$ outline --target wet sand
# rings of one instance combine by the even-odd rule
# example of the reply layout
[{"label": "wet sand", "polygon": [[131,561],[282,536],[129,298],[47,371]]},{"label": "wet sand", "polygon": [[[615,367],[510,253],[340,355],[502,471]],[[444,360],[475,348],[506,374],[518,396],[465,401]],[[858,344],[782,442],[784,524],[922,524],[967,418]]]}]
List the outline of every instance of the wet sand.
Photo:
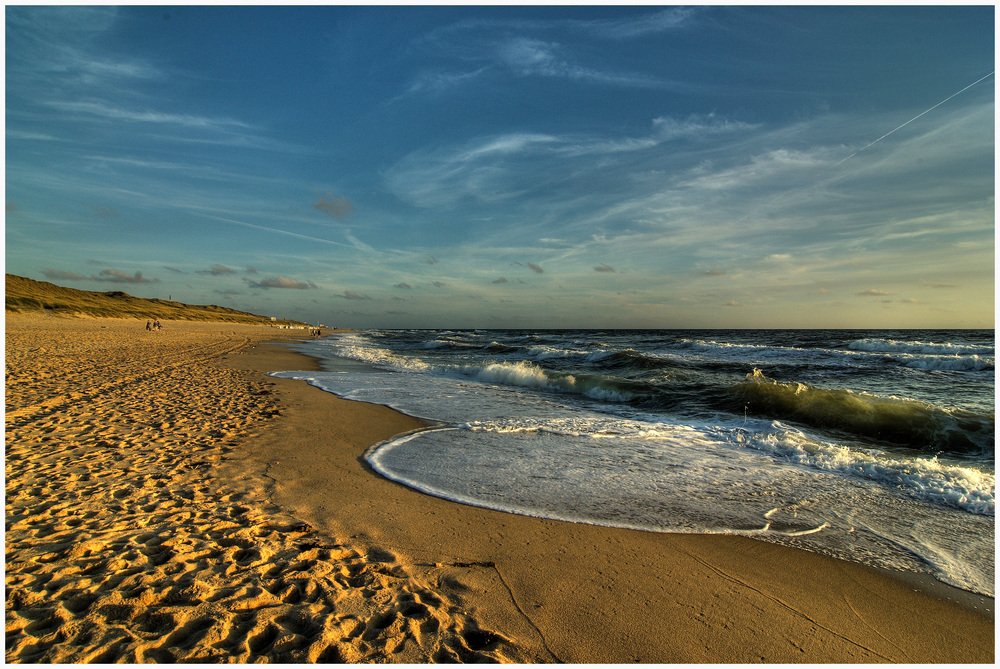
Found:
[{"label": "wet sand", "polygon": [[296,332],[227,324],[165,323],[162,332],[144,333],[144,322],[8,315],[6,325],[6,661],[13,662],[277,661],[452,662],[992,662],[995,654],[992,602],[918,580],[908,580],[813,554],[736,537],[656,534],[534,519],[465,506],[423,495],[373,474],[362,453],[372,444],[423,425],[385,407],[345,401],[298,381],[266,377],[262,372],[314,368],[315,361],[270,343]]}]

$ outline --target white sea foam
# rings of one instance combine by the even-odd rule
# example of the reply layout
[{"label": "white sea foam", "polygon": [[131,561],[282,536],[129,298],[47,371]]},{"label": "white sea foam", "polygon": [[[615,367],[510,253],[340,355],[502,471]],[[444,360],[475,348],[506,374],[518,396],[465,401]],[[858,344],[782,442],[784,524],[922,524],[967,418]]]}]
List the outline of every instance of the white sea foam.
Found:
[{"label": "white sea foam", "polygon": [[416,357],[397,354],[383,347],[373,346],[369,340],[362,335],[354,334],[348,334],[334,340],[327,340],[308,344],[304,346],[318,352],[326,352],[332,356],[340,357],[367,363],[380,368],[398,371],[427,372],[431,370],[432,366]]},{"label": "white sea foam", "polygon": [[537,345],[526,349],[526,355],[536,360],[542,360],[558,358],[563,358],[582,357],[586,356],[590,352],[542,345]]},{"label": "white sea foam", "polygon": [[485,383],[497,384],[536,389],[545,391],[583,395],[590,398],[612,402],[626,402],[635,397],[633,393],[613,387],[613,381],[604,377],[579,378],[571,374],[554,374],[545,370],[533,362],[522,361],[516,362],[489,363],[483,366],[465,366],[456,369],[464,375]]},{"label": "white sea foam", "polygon": [[488,364],[482,367],[465,367],[461,370],[467,375],[484,382],[551,390],[569,388],[575,383],[575,379],[571,375],[559,380],[550,378],[543,369],[531,363],[525,362],[499,363]]},{"label": "white sea foam", "polygon": [[848,347],[850,351],[882,356],[883,358],[913,369],[953,371],[987,371],[995,369],[995,356],[992,348],[945,343],[941,344],[915,341],[911,342],[903,342],[891,340],[859,340],[850,343]]},{"label": "white sea foam", "polygon": [[758,458],[734,442],[732,433],[686,425],[660,425],[644,431],[636,421],[603,421],[589,416],[536,422],[523,419],[469,422],[441,430],[420,433],[380,447],[367,455],[372,467],[387,477],[433,495],[468,504],[525,515],[651,531],[740,534],[794,545],[887,568],[923,571],[929,564],[941,580],[992,596],[992,562],[973,561],[991,542],[992,517],[978,516],[977,532],[958,545],[950,537],[957,510],[926,504],[895,494],[893,485],[874,484],[870,476],[851,486],[843,486],[843,469],[860,465],[848,454],[842,466],[814,466],[823,463],[814,456],[808,467],[785,457]]},{"label": "white sea foam", "polygon": [[699,351],[732,355],[743,355],[751,353],[776,357],[807,354],[811,351],[795,347],[722,342],[710,340],[696,340],[686,339],[679,342],[689,349]]},{"label": "white sea foam", "polygon": [[772,429],[758,431],[739,440],[747,446],[804,466],[865,479],[900,489],[915,497],[929,502],[948,505],[979,515],[995,516],[995,474],[972,468],[943,464],[936,458],[893,458],[819,440],[791,427],[775,422]]},{"label": "white sea foam", "polygon": [[869,338],[853,341],[848,344],[848,349],[855,350],[877,352],[888,352],[920,354],[969,355],[993,355],[993,349],[984,347],[949,343],[940,343],[916,341],[903,341],[888,339]]},{"label": "white sea foam", "polygon": [[[992,364],[992,349],[986,346],[934,351],[847,349],[847,338],[830,348],[767,347],[734,336],[734,344],[707,337],[676,346],[681,337],[601,336],[614,345],[597,346],[580,335],[487,333],[380,333],[347,335],[302,345],[400,373],[289,373],[349,398],[384,404],[413,415],[444,422],[445,427],[381,446],[368,455],[375,470],[415,488],[456,501],[528,515],[649,530],[746,534],[884,567],[933,572],[944,581],[990,595],[993,591],[992,559],[995,480],[990,463],[974,454],[965,460],[913,456],[894,451],[867,450],[807,423],[792,425],[771,414],[736,416],[720,403],[678,416],[673,406],[660,410],[659,395],[646,396],[644,388],[662,381],[662,370],[642,358],[667,360],[685,370],[687,384],[700,379],[702,360],[719,380],[737,372],[714,362],[741,363],[771,356],[785,378],[806,380],[795,401],[807,401],[809,395],[850,384],[856,392],[843,395],[871,399],[857,380],[875,379],[878,396],[911,395],[939,407],[943,401],[966,401],[957,390],[960,376],[906,370],[904,365]],[[598,362],[615,354],[617,380]],[[964,433],[971,429],[964,413],[956,413]],[[637,395],[653,402],[621,404]],[[814,373],[817,361],[831,370]],[[677,410],[688,411],[685,395]],[[899,364],[884,365],[887,356]]]},{"label": "white sea foam", "polygon": [[984,357],[975,354],[971,355],[907,357],[899,359],[905,366],[916,369],[935,370],[970,371],[982,371],[995,369],[995,357],[990,356]]}]

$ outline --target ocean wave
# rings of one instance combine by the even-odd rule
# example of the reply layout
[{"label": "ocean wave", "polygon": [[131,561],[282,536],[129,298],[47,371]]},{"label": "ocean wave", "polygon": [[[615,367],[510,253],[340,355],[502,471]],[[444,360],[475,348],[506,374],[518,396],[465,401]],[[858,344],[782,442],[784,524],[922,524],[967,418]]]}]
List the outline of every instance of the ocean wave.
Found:
[{"label": "ocean wave", "polygon": [[513,353],[520,350],[518,347],[500,343],[496,341],[492,341],[483,348],[491,354],[496,354]]},{"label": "ocean wave", "polygon": [[441,337],[433,340],[423,342],[419,347],[425,350],[443,349],[459,351],[465,351],[478,348],[478,344],[466,342],[454,337]]},{"label": "ocean wave", "polygon": [[674,356],[647,352],[645,353],[630,348],[610,353],[599,360],[610,366],[634,369],[653,370],[674,367],[676,363]]},{"label": "ocean wave", "polygon": [[613,454],[615,440],[622,440],[624,452],[635,450],[623,445],[634,441],[676,443],[687,442],[703,448],[722,447],[749,448],[800,467],[862,479],[897,489],[925,502],[952,507],[981,516],[993,516],[995,512],[995,475],[972,468],[946,464],[935,458],[900,458],[881,453],[852,449],[839,444],[818,440],[795,428],[777,421],[755,421],[750,430],[723,424],[660,423],[609,417],[577,417],[545,420],[515,417],[506,419],[457,423],[454,427],[464,430],[500,434],[548,434],[567,437],[610,440]]},{"label": "ocean wave", "polygon": [[710,340],[701,340],[683,339],[678,342],[679,348],[701,352],[726,354],[731,355],[743,355],[749,353],[774,357],[789,356],[814,355],[819,349],[808,349],[776,345],[721,342]]},{"label": "ocean wave", "polygon": [[989,371],[995,369],[995,357],[982,357],[976,353],[970,356],[928,356],[904,358],[891,357],[899,360],[904,366],[916,369],[958,371]]},{"label": "ocean wave", "polygon": [[386,349],[370,346],[363,342],[357,342],[348,340],[343,342],[334,349],[335,355],[342,357],[367,363],[380,368],[398,371],[428,372],[433,370],[433,366],[415,357],[396,354]]},{"label": "ocean wave", "polygon": [[895,353],[944,355],[955,356],[969,355],[982,356],[994,356],[994,347],[989,347],[947,343],[942,343],[915,341],[904,341],[889,339],[870,338],[853,341],[848,344],[847,349],[858,351]]},{"label": "ocean wave", "polygon": [[586,358],[594,352],[543,345],[536,345],[528,348],[525,353],[528,357],[537,360],[577,358]]},{"label": "ocean wave", "polygon": [[639,392],[644,386],[600,375],[577,375],[547,371],[532,361],[490,363],[482,366],[477,365],[457,367],[456,370],[463,375],[485,383],[524,387],[553,392],[576,394],[599,400],[613,402],[628,402],[639,396]]},{"label": "ocean wave", "polygon": [[924,452],[944,452],[971,455],[991,454],[994,449],[994,416],[958,409],[947,410],[918,400],[882,397],[867,393],[857,393],[847,389],[839,390],[822,389],[799,383],[779,382],[768,378],[756,368],[743,382],[733,387],[731,391],[747,412],[771,418],[793,420],[802,424],[880,440],[917,449]]},{"label": "ocean wave", "polygon": [[944,464],[935,457],[906,459],[891,458],[853,450],[843,446],[817,441],[790,427],[775,423],[774,430],[745,434],[738,440],[744,445],[814,469],[849,475],[895,487],[923,500],[954,507],[976,515],[995,516],[995,475],[970,468]]}]

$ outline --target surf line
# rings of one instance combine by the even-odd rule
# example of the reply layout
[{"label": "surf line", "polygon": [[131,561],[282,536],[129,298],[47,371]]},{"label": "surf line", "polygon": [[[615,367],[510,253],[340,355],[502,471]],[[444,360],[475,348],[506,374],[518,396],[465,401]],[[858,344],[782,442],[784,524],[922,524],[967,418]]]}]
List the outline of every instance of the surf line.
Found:
[{"label": "surf line", "polygon": [[899,130],[954,98],[969,89],[995,74],[994,70],[960,90],[902,124],[855,152],[845,158],[834,166],[838,167],[852,158]]}]

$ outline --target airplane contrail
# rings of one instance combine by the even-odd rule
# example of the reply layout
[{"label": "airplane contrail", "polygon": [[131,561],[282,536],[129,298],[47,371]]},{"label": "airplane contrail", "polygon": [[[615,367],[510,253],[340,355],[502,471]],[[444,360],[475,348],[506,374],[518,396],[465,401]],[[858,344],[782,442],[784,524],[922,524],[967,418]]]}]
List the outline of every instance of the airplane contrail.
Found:
[{"label": "airplane contrail", "polygon": [[205,213],[202,213],[203,216],[228,223],[264,231],[298,238],[316,242],[320,242],[332,245],[341,246],[357,250],[357,246],[288,231],[254,224]]},{"label": "airplane contrail", "polygon": [[835,167],[840,165],[884,139],[907,125],[940,106],[986,79],[995,74],[995,70],[960,90],[902,124],[850,155],[838,163]]}]

